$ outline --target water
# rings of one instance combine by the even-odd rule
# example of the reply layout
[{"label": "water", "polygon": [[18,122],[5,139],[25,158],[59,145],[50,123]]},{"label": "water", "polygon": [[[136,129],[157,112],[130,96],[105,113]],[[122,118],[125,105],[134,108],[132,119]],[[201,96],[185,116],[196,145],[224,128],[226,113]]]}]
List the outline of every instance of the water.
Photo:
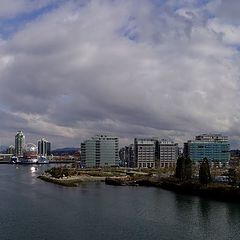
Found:
[{"label": "water", "polygon": [[240,239],[240,204],[236,204],[213,201],[191,196],[186,196],[155,188],[139,187],[119,187],[106,185],[102,183],[94,183],[84,184],[76,188],[69,188],[47,183],[36,178],[47,166],[26,166],[0,165],[0,240],[7,240],[39,240],[49,239],[54,240],[76,240],[95,239],[99,240],[132,239],[156,239],[167,240],[174,239],[186,240],[229,239],[234,240]]}]

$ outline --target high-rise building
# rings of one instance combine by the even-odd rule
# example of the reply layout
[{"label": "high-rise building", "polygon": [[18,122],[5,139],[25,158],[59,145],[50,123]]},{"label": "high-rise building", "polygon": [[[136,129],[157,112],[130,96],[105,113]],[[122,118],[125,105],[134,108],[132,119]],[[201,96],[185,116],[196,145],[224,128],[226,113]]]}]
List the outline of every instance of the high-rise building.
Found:
[{"label": "high-rise building", "polygon": [[44,156],[49,156],[51,153],[51,143],[45,139],[44,138],[40,138],[42,139],[38,141],[38,154]]},{"label": "high-rise building", "polygon": [[134,141],[134,162],[136,162],[136,166],[139,168],[155,168],[156,152],[156,142],[157,140],[150,138],[135,138]]},{"label": "high-rise building", "polygon": [[115,166],[119,166],[119,141],[118,137],[109,136],[105,135],[97,135],[91,139],[87,140],[82,143],[81,144],[81,161],[83,166],[88,167],[94,167]]},{"label": "high-rise building", "polygon": [[126,152],[127,146],[124,147],[119,150],[120,165],[120,166],[124,167],[127,166],[127,150]]},{"label": "high-rise building", "polygon": [[197,137],[196,135],[195,140],[190,140],[186,143],[184,145],[184,155],[190,158],[192,161],[197,162],[202,161],[205,157],[211,162],[217,164],[221,163],[222,164],[226,164],[229,162],[230,158],[230,145],[227,136],[223,136],[220,134],[203,134],[198,136]]},{"label": "high-rise building", "polygon": [[15,155],[18,156],[23,156],[23,152],[25,147],[25,137],[22,131],[18,131],[15,137]]},{"label": "high-rise building", "polygon": [[176,165],[179,150],[178,149],[178,144],[171,141],[165,140],[164,139],[159,142],[159,163],[160,161],[159,167],[162,168],[175,167]]},{"label": "high-rise building", "polygon": [[121,166],[133,168],[136,167],[136,164],[134,160],[134,145],[132,144],[128,145],[130,146],[126,146],[120,149],[119,154],[120,158]]}]

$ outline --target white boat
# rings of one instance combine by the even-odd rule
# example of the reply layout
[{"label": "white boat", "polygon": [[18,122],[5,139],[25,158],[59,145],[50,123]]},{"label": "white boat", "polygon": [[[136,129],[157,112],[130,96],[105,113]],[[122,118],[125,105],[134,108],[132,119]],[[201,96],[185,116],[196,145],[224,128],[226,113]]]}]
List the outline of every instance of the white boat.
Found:
[{"label": "white boat", "polygon": [[23,157],[19,157],[20,164],[33,164],[38,162],[37,151],[37,147],[33,144],[27,144],[25,149],[23,153]]},{"label": "white boat", "polygon": [[12,156],[11,159],[10,163],[16,164],[20,162],[18,157],[14,156]]},{"label": "white boat", "polygon": [[48,157],[43,156],[39,156],[38,160],[38,164],[48,164],[49,162],[50,161],[46,158]]},{"label": "white boat", "polygon": [[21,157],[23,158],[19,158],[19,163],[22,164],[34,164],[38,163],[38,159],[34,157],[29,158],[27,157]]}]

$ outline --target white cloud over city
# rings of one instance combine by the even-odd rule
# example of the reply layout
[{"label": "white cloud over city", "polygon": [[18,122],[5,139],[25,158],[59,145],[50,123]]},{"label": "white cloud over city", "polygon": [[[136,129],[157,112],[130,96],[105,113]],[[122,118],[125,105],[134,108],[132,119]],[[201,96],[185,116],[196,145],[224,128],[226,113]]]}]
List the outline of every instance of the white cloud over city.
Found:
[{"label": "white cloud over city", "polygon": [[240,138],[240,108],[238,102],[240,95],[240,53],[240,18],[235,10],[239,8],[239,1],[235,0],[224,1],[216,0],[209,1],[145,0],[136,0],[62,1],[56,5],[56,1],[44,1],[13,0],[4,2],[0,11],[0,25],[15,29],[10,34],[0,33],[0,144],[12,144],[16,130],[22,129],[30,141],[45,136],[57,147],[66,146],[79,146],[81,141],[98,133],[106,133],[119,136],[122,144],[130,143],[133,137],[141,136],[154,136],[171,139],[182,142],[201,133],[222,133],[228,135],[236,145]]}]

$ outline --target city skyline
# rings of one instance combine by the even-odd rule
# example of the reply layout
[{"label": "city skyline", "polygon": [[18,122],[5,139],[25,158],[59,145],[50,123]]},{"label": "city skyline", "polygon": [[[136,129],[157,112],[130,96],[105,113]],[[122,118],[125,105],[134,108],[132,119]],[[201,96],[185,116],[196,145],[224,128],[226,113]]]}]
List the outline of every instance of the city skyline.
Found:
[{"label": "city skyline", "polygon": [[[117,136],[109,135],[105,133],[100,133],[90,137],[89,139],[84,139],[79,143],[77,147],[64,145],[63,148],[77,148],[81,149],[81,145],[90,140],[98,138],[101,136],[104,137],[108,136],[110,138],[117,138],[118,140],[118,144],[119,148],[130,147],[128,146],[133,145],[136,139],[140,139],[142,142],[144,139],[147,141],[159,141],[160,144],[178,146],[179,150],[184,148],[186,143],[193,142],[200,139],[205,138],[213,139],[216,138],[214,141],[216,141],[223,138],[224,139],[228,142],[229,142],[229,150],[237,150],[230,144],[231,140],[228,136],[224,136],[220,133],[202,133],[189,139],[184,139],[182,144],[178,142],[174,142],[171,138],[167,137],[168,138],[163,138],[159,136],[147,136],[144,138],[134,137],[132,135],[132,137],[129,144],[123,145],[119,144],[120,140],[122,139]],[[40,151],[46,151],[45,147],[46,148],[51,149],[52,142],[50,141],[44,137],[42,137],[31,142],[29,139],[25,140],[25,135],[24,131],[20,130],[18,130],[15,137],[15,142],[15,146],[19,144],[16,141],[19,137],[19,134],[24,139],[22,148],[27,144],[33,144],[43,149]],[[7,145],[2,144],[0,147],[4,147],[9,148],[14,147],[14,143],[7,146]],[[42,144],[43,144],[44,141],[44,146],[38,146]],[[62,148],[53,148],[56,150]],[[48,153],[51,151],[47,149]],[[50,144],[49,146],[45,145],[46,144]]]},{"label": "city skyline", "polygon": [[0,145],[13,145],[13,137],[20,128],[25,132],[30,142],[43,136],[51,140],[55,148],[67,146],[79,147],[80,143],[99,133],[119,136],[120,146],[131,144],[134,137],[142,138],[152,136],[171,139],[181,144],[185,141],[201,133],[220,133],[229,137],[232,148],[240,148],[240,110],[238,104],[240,84],[239,55],[240,43],[240,21],[238,11],[240,4],[237,0],[224,1],[220,0],[179,1],[175,0],[90,1],[86,0],[75,1],[55,0],[34,1],[2,0],[0,12],[0,79],[1,83],[0,96]]}]

